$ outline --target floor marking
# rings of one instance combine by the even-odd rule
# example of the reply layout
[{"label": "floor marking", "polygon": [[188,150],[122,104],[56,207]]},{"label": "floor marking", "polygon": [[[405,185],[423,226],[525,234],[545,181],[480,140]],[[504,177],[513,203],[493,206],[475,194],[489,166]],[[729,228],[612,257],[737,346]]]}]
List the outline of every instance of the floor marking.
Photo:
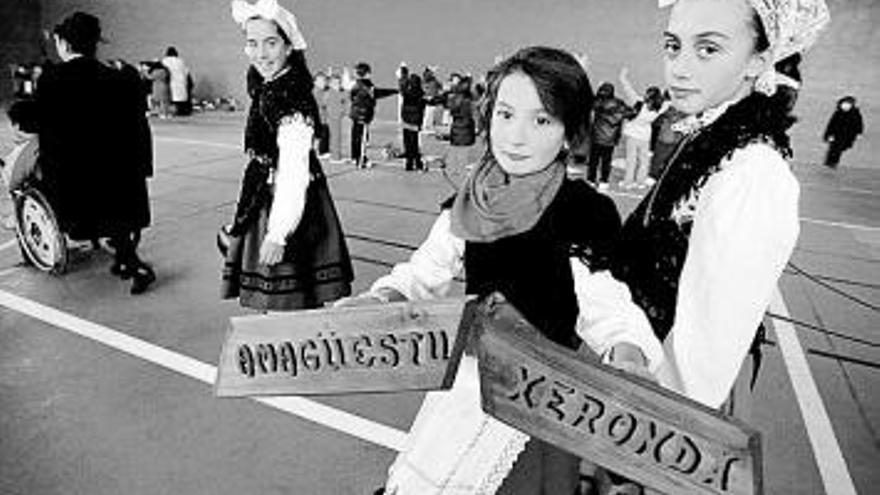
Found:
[{"label": "floor marking", "polygon": [[[773,324],[785,365],[795,393],[805,425],[806,432],[811,444],[815,460],[827,494],[832,495],[856,495],[856,491],[826,410],[812,375],[802,347],[792,324],[781,320],[774,320]],[[778,287],[774,292],[770,307],[772,312],[788,317],[789,313]]]},{"label": "floor marking", "polygon": [[880,231],[880,227],[869,226],[849,223],[815,219],[806,217],[802,217],[799,219],[803,222],[825,226],[842,228],[860,231],[875,232]]},{"label": "floor marking", "polygon": [[[216,375],[216,367],[114,330],[10,293],[0,290],[0,305],[52,325],[72,332],[79,335],[213,386]],[[364,440],[398,451],[403,449],[407,434],[399,430],[311,400],[299,397],[286,396],[257,398],[252,399],[267,405]]]},{"label": "floor marking", "polygon": [[16,245],[17,244],[17,240],[18,239],[14,238],[2,244],[0,244],[0,251],[3,251],[12,247]]},{"label": "floor marking", "polygon": [[197,140],[163,136],[154,136],[154,140],[186,144],[190,144],[208,146],[240,150],[244,153],[242,146],[239,144],[232,144],[209,141]]},{"label": "floor marking", "polygon": [[[855,230],[860,231],[875,232],[880,231],[880,227],[842,222],[816,219],[808,217],[799,217],[801,222],[825,226]],[[640,200],[644,196],[641,194],[631,193],[612,191],[606,193],[611,196],[616,196]]]},{"label": "floor marking", "polygon": [[23,267],[20,266],[13,266],[0,270],[0,277],[6,276],[8,274],[18,271]]}]

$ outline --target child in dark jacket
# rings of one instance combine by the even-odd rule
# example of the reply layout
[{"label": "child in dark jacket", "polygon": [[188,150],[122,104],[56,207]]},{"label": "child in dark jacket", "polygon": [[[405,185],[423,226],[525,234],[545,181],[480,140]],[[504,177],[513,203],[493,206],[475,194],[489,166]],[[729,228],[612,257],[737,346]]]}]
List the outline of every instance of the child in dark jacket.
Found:
[{"label": "child in dark jacket", "polygon": [[352,121],[351,134],[351,155],[356,164],[357,168],[367,168],[371,167],[365,153],[366,144],[369,139],[369,125],[374,120],[376,101],[381,98],[395,94],[399,91],[395,89],[376,89],[371,79],[371,66],[363,61],[355,66],[356,81],[350,91],[350,117]]},{"label": "child in dark jacket", "polygon": [[845,96],[838,101],[837,107],[826,127],[823,137],[828,146],[824,164],[828,167],[833,169],[838,166],[842,153],[851,147],[857,138],[863,131],[863,122],[861,114],[857,107],[855,98],[851,96]]},{"label": "child in dark jacket", "polygon": [[406,162],[405,169],[409,171],[416,170],[427,170],[422,159],[419,144],[419,132],[423,122],[425,107],[425,102],[421,78],[418,74],[409,74],[400,84],[400,89],[402,98],[401,115],[404,150]]},{"label": "child in dark jacket", "polygon": [[[630,113],[630,109],[621,99],[616,97],[613,84],[609,82],[601,83],[597,91],[597,96],[593,106],[593,120],[590,133],[591,139],[588,180],[598,185],[600,191],[607,191],[613,152],[621,137],[621,131],[624,118]],[[600,170],[600,176],[597,184],[597,170]]]}]

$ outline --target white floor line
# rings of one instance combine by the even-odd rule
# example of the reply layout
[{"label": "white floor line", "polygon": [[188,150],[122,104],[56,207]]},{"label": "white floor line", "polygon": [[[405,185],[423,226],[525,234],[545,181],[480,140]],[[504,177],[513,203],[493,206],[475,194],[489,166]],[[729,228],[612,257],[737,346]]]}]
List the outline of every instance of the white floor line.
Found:
[{"label": "white floor line", "polygon": [[[216,367],[127,335],[107,327],[88,321],[5,291],[0,290],[0,305],[15,311],[79,335],[213,386],[216,374]],[[292,397],[279,397],[253,398],[259,402],[355,437],[398,451],[403,448],[407,434],[394,428],[304,398]]]},{"label": "white floor line", "polygon": [[[800,221],[806,223],[830,227],[847,229],[870,232],[875,232],[880,231],[880,227],[869,226],[865,225],[817,219],[808,217],[800,217]],[[643,196],[642,194],[612,191],[606,193],[612,196],[623,197],[640,200]]]},{"label": "white floor line", "polygon": [[2,277],[8,274],[18,271],[23,267],[20,266],[13,266],[0,270],[0,277]]},{"label": "white floor line", "polygon": [[825,226],[829,227],[842,228],[861,231],[872,232],[880,231],[880,227],[876,227],[849,223],[815,219],[807,217],[801,217],[800,219],[802,222]]},{"label": "white floor line", "polygon": [[175,143],[188,144],[207,146],[229,149],[241,150],[244,153],[242,145],[238,144],[233,144],[211,141],[187,139],[165,136],[158,135],[153,137],[155,141],[162,141]]},{"label": "white floor line", "polygon": [[[802,347],[792,324],[775,318],[773,324],[785,365],[793,386],[820,475],[827,495],[856,495],[856,490],[839,446],[826,410],[812,375]],[[789,313],[781,294],[777,287],[770,305],[771,311],[789,319]]]},{"label": "white floor line", "polygon": [[17,240],[18,239],[14,238],[7,241],[2,244],[0,244],[0,252],[1,252],[7,249],[11,248],[17,244]]}]

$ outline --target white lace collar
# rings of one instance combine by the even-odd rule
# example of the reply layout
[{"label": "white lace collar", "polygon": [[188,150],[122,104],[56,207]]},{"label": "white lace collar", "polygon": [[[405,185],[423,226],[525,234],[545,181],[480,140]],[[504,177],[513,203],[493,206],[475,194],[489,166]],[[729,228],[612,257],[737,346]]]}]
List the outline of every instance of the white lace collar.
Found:
[{"label": "white lace collar", "polygon": [[692,134],[716,121],[735,101],[729,100],[698,114],[690,115],[674,123],[671,128],[675,132],[681,133],[687,136]]}]

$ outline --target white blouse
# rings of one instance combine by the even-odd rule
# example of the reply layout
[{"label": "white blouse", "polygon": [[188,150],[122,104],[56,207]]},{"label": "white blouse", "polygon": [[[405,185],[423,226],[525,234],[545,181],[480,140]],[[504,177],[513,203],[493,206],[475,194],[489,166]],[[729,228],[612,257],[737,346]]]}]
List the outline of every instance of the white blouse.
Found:
[{"label": "white blouse", "polygon": [[799,232],[798,208],[799,186],[787,163],[777,151],[765,144],[752,144],[736,151],[706,183],[695,202],[689,247],[679,282],[674,324],[664,343],[666,358],[658,373],[661,384],[713,408],[719,407],[727,397],[752,342],[777,282],[794,248]]},{"label": "white blouse", "polygon": [[[598,355],[604,355],[617,343],[626,342],[638,346],[647,358],[649,369],[655,372],[663,359],[662,349],[643,312],[633,303],[627,286],[613,278],[607,270],[593,272],[579,259],[573,257],[570,261],[580,313],[577,320],[576,332]],[[396,290],[410,300],[430,299],[445,296],[454,277],[462,271],[465,247],[465,241],[452,233],[449,212],[444,210],[435,222],[427,238],[412,255],[409,261],[397,264],[389,274],[377,280],[371,287],[371,293],[384,288]]]},{"label": "white blouse", "polygon": [[310,181],[309,166],[309,158],[313,132],[313,128],[300,120],[286,119],[278,126],[277,141],[279,152],[277,168],[274,175],[274,196],[269,215],[266,238],[276,244],[284,245],[287,238],[297,227],[304,211],[306,191]]}]

